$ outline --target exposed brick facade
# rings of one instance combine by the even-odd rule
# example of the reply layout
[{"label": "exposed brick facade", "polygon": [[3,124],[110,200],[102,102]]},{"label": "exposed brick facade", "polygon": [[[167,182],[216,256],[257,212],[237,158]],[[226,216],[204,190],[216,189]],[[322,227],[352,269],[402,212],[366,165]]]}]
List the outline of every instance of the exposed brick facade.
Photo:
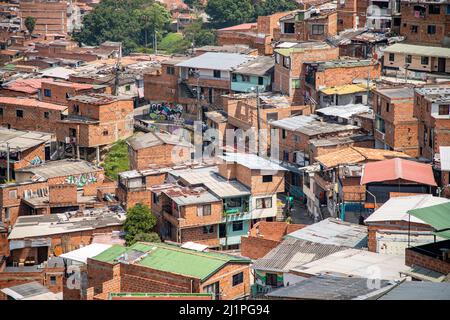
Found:
[{"label": "exposed brick facade", "polygon": [[58,126],[58,121],[62,118],[62,113],[67,107],[49,103],[41,102],[42,101],[26,98],[22,98],[0,97],[0,106],[1,110],[0,119],[0,125],[10,128],[20,130],[28,130],[44,132],[55,133]]},{"label": "exposed brick facade", "polygon": [[[400,34],[406,37],[407,42],[416,43],[424,43],[439,45],[443,43],[445,37],[449,37],[450,33],[450,17],[447,12],[447,4],[434,2],[432,3],[427,3],[415,1],[403,1],[400,2],[401,21],[400,30]],[[429,30],[430,26],[434,26],[435,30]],[[416,12],[421,12],[417,14]]]}]

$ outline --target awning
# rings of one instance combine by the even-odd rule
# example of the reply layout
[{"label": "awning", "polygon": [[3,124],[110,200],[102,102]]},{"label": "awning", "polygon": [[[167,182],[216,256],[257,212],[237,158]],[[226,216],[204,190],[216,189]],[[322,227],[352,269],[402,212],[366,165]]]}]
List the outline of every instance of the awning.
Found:
[{"label": "awning", "polygon": [[435,230],[434,234],[437,236],[448,239],[450,239],[450,203],[445,203],[436,205],[419,209],[409,210],[408,213],[415,217],[420,219],[432,226]]}]

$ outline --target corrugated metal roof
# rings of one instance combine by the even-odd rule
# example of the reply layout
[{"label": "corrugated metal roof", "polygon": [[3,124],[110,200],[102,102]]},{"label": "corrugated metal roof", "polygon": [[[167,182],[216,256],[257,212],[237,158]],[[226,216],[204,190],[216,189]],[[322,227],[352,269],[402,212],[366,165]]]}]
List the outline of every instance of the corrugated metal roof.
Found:
[{"label": "corrugated metal roof", "polygon": [[327,116],[332,116],[341,118],[350,119],[350,117],[356,114],[362,113],[366,113],[371,109],[369,106],[361,104],[347,104],[349,105],[331,106],[327,107],[318,109],[316,111],[317,114],[319,114]]},{"label": "corrugated metal roof", "polygon": [[241,196],[250,195],[250,190],[245,186],[239,182],[234,180],[227,180],[217,174],[217,167],[208,167],[210,168],[194,169],[182,170],[175,172],[172,171],[171,174],[178,177],[182,179],[191,185],[198,185],[202,184],[206,186],[210,191],[216,195],[221,198],[237,197]]},{"label": "corrugated metal roof", "polygon": [[253,170],[281,171],[286,171],[285,167],[282,167],[276,163],[267,159],[257,156],[259,155],[244,153],[225,153],[226,155],[218,157],[228,162],[234,162],[238,164]]},{"label": "corrugated metal roof", "polygon": [[450,200],[443,198],[433,196],[429,194],[400,197],[395,197],[391,198],[373,213],[365,220],[365,223],[371,223],[383,221],[410,221],[414,223],[428,224],[426,222],[414,216],[411,216],[407,213],[411,210],[425,208],[435,205],[445,203],[450,203]]},{"label": "corrugated metal roof", "polygon": [[[199,279],[203,281],[216,272],[228,263],[251,263],[250,259],[214,252],[203,252],[182,248],[178,246],[161,243],[137,243],[130,247],[115,246],[94,257],[93,259],[110,263],[118,263],[121,257],[131,263],[146,267],[171,273],[183,275]],[[130,253],[134,256],[130,258]]]},{"label": "corrugated metal roof", "polygon": [[361,250],[351,248],[346,250],[340,251],[293,269],[293,271],[311,275],[326,274],[336,275],[385,280],[397,280],[401,278],[400,273],[410,269],[405,264],[405,260],[404,256],[399,256],[386,254],[382,254]]},{"label": "corrugated metal roof", "polygon": [[338,246],[318,243],[292,238],[285,238],[278,246],[273,249],[262,258],[255,261],[254,260],[253,269],[258,270],[262,270],[278,272],[286,272],[302,265],[322,258],[339,251],[345,250],[347,248]]},{"label": "corrugated metal roof", "polygon": [[424,221],[430,225],[436,230],[435,234],[441,237],[445,238],[450,239],[450,201],[446,201],[445,203],[409,210],[408,213],[415,217]]},{"label": "corrugated metal roof", "polygon": [[437,186],[431,165],[403,159],[397,158],[393,159],[364,164],[363,173],[361,177],[361,185],[367,184],[373,182],[380,182],[401,179],[408,181],[412,181],[421,184],[433,186]]},{"label": "corrugated metal roof", "polygon": [[357,84],[349,84],[345,85],[332,87],[327,87],[320,90],[319,91],[326,95],[335,95],[333,94],[342,95],[357,93],[362,92],[367,92],[367,88],[363,85]]},{"label": "corrugated metal roof", "polygon": [[430,46],[431,45],[424,46],[420,45],[416,45],[401,43],[396,43],[392,45],[387,47],[382,51],[389,53],[398,53],[414,55],[415,56],[420,55],[418,56],[441,57],[450,58],[450,48]]},{"label": "corrugated metal roof", "polygon": [[410,156],[401,152],[380,149],[376,149],[355,147],[349,147],[337,151],[322,155],[316,158],[316,161],[320,163],[324,166],[328,168],[335,167],[342,164],[343,165],[354,164],[372,161],[377,161],[389,159],[394,158],[410,158]]},{"label": "corrugated metal roof", "polygon": [[321,119],[316,115],[310,115],[308,116],[297,116],[271,122],[270,125],[274,127],[277,127],[291,131],[295,131],[300,132],[306,135],[311,136],[328,133],[359,129],[359,127],[351,125],[320,121],[317,119]]},{"label": "corrugated metal roof", "polygon": [[379,300],[450,300],[450,283],[438,283],[423,281],[405,281],[382,296]]},{"label": "corrugated metal roof", "polygon": [[86,246],[79,249],[68,252],[61,255],[59,257],[79,262],[84,263],[86,264],[87,260],[87,258],[91,258],[98,255],[102,252],[110,248],[112,245],[107,244],[93,243],[91,244]]},{"label": "corrugated metal roof", "polygon": [[175,65],[178,67],[183,67],[199,69],[206,69],[219,70],[230,71],[240,65],[250,60],[255,59],[255,57],[253,56],[231,53],[208,52],[201,55],[188,60],[183,61]]},{"label": "corrugated metal roof", "polygon": [[345,300],[358,299],[363,296],[369,295],[378,292],[380,288],[387,290],[393,287],[395,283],[384,280],[380,281],[380,287],[370,287],[367,285],[370,280],[363,278],[333,277],[335,276],[315,276],[297,283],[293,285],[273,291],[267,294],[268,297],[277,298],[297,299],[318,300]]},{"label": "corrugated metal roof", "polygon": [[333,218],[329,218],[305,227],[287,235],[289,237],[317,243],[357,248],[366,247],[367,243],[367,227],[360,225],[347,222]]},{"label": "corrugated metal roof", "polygon": [[145,134],[141,135],[134,136],[127,140],[127,142],[134,150],[138,150],[155,146],[164,145],[164,144],[169,145],[174,145],[188,147],[193,147],[192,144],[184,140],[184,138],[179,135],[175,135],[167,133],[159,132],[150,132]]}]

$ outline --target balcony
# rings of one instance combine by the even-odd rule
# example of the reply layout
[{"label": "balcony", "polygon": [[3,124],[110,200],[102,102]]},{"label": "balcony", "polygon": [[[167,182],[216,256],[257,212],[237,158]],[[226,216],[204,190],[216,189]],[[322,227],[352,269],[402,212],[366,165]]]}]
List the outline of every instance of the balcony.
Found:
[{"label": "balcony", "polygon": [[163,218],[177,228],[182,227],[186,225],[186,221],[184,218],[180,218],[179,216],[179,212],[175,211],[169,206],[163,206]]},{"label": "balcony", "polygon": [[234,208],[232,209],[224,210],[222,220],[222,222],[229,222],[236,221],[247,220],[251,219],[251,215],[248,211],[244,212],[240,209],[238,208]]}]

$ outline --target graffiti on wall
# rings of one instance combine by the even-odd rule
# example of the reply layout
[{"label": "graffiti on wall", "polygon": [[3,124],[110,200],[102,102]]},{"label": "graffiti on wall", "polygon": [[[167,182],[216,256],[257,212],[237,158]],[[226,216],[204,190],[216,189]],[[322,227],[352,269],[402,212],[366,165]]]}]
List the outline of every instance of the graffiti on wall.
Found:
[{"label": "graffiti on wall", "polygon": [[84,173],[78,176],[68,176],[65,181],[66,183],[71,184],[76,184],[78,188],[79,187],[84,187],[84,186],[89,184],[96,183],[97,182],[97,178],[95,174],[96,173]]},{"label": "graffiti on wall", "polygon": [[151,104],[149,110],[149,115],[152,120],[166,120],[175,121],[181,118],[182,114],[183,108],[181,105],[177,104],[177,105],[169,103],[163,103],[159,104]]},{"label": "graffiti on wall", "polygon": [[43,163],[42,159],[38,156],[37,156],[30,161],[31,165],[38,165]]}]

